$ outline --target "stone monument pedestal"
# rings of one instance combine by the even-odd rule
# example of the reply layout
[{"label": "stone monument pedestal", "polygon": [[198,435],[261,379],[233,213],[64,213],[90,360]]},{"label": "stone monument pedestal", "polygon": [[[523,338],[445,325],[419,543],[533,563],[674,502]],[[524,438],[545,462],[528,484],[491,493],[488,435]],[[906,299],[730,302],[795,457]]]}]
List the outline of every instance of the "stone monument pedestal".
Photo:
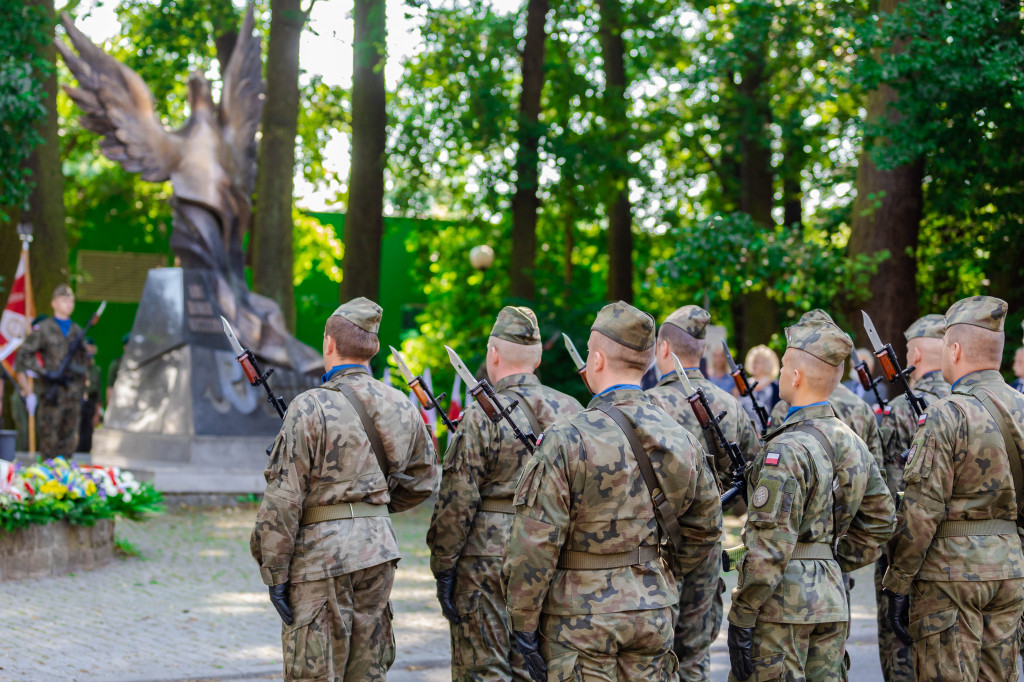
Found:
[{"label": "stone monument pedestal", "polygon": [[273,302],[251,294],[247,306],[238,305],[233,291],[216,272],[199,269],[163,268],[150,271],[112,394],[104,425],[94,433],[92,462],[122,467],[166,493],[261,493],[268,448],[280,428],[280,417],[267,401],[265,392],[248,384],[222,330],[220,314],[232,323],[241,343],[267,349],[257,354],[262,364],[275,369],[270,385],[287,400],[315,385],[322,368],[320,354],[292,337],[271,336],[279,326],[267,324],[251,311],[264,309],[269,317],[279,313]]}]

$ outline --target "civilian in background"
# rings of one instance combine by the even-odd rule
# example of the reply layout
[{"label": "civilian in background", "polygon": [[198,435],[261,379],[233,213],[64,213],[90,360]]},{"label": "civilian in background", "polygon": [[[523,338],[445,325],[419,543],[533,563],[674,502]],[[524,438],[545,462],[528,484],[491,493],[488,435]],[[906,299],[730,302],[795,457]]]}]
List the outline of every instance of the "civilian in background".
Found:
[{"label": "civilian in background", "polygon": [[[779,399],[779,389],[778,380],[780,364],[777,354],[765,345],[758,345],[748,351],[744,364],[748,376],[757,383],[754,393],[759,403],[763,405],[769,413]],[[752,421],[757,422],[757,417],[749,397],[739,397],[740,401]],[[738,394],[733,386],[733,393]]]},{"label": "civilian in background", "polygon": [[1012,367],[1015,377],[1014,381],[1010,383],[1011,387],[1020,392],[1024,393],[1024,346],[1016,350]]}]

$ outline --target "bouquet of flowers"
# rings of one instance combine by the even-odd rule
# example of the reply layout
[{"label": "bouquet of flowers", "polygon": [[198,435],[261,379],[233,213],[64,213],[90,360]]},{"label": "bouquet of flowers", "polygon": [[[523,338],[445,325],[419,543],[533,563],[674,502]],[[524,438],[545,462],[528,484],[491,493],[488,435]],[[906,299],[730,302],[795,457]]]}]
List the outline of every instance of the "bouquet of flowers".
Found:
[{"label": "bouquet of flowers", "polygon": [[162,512],[162,495],[149,484],[137,481],[130,472],[122,471],[117,467],[103,467],[73,463],[58,457],[24,467],[7,461],[0,461],[0,528],[9,532],[33,523],[41,524],[64,519],[76,524],[91,525],[100,519],[120,516],[139,521],[148,514]]}]

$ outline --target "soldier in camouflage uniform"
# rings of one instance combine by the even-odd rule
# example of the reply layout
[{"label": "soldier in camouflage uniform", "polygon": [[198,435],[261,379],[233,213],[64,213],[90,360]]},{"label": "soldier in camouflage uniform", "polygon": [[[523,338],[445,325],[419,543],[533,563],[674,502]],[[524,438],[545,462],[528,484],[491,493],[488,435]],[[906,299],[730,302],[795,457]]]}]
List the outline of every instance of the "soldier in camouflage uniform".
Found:
[{"label": "soldier in camouflage uniform", "polygon": [[956,302],[947,312],[941,364],[944,378],[951,383],[952,394],[930,406],[912,442],[904,474],[905,494],[899,513],[898,529],[889,549],[890,566],[882,582],[889,596],[890,624],[903,641],[911,641],[917,680],[1006,680],[1017,679],[1018,629],[1024,608],[1024,553],[1018,533],[1019,510],[1022,499],[1021,453],[1024,446],[1024,396],[1011,389],[999,375],[1007,304],[998,298],[978,296]]},{"label": "soldier in camouflage uniform", "polygon": [[[723,528],[717,487],[696,440],[642,392],[638,383],[653,359],[656,326],[652,317],[621,301],[602,308],[595,321],[588,345],[587,380],[597,394],[582,413],[559,421],[545,433],[515,492],[516,511],[501,577],[514,638],[535,680],[602,680],[645,679],[664,681],[675,679],[678,664],[672,650],[674,607],[678,598],[677,578],[693,571],[717,547]],[[627,433],[634,433],[639,451],[648,455],[657,485],[658,514]],[[682,540],[663,556],[659,548],[667,536]],[[614,419],[624,419],[625,431]]]},{"label": "soldier in camouflage uniform", "polygon": [[[708,442],[686,398],[685,390],[673,366],[672,354],[676,355],[683,365],[691,385],[703,389],[715,414],[726,411],[721,427],[728,439],[736,443],[748,461],[759,451],[760,443],[753,425],[737,399],[705,378],[701,373],[698,366],[706,344],[705,337],[711,314],[698,306],[690,305],[677,309],[665,319],[658,334],[656,349],[656,365],[661,378],[658,385],[646,391],[650,398],[698,440],[715,459],[706,463],[716,474],[721,489],[727,487],[732,480],[733,462],[716,441]],[[708,679],[710,672],[710,647],[720,629],[723,613],[722,593],[726,587],[721,577],[721,547],[720,543],[703,564],[680,582],[679,612],[675,627],[674,650],[679,660],[679,678],[686,681]]]},{"label": "soldier in camouflage uniform", "polygon": [[[907,366],[916,367],[910,379],[914,391],[924,399],[927,405],[931,405],[950,394],[950,388],[943,378],[941,371],[941,359],[945,322],[943,315],[932,314],[924,316],[912,324],[904,334],[907,340]],[[903,455],[909,448],[920,421],[905,395],[901,394],[889,403],[889,408],[884,414],[879,428],[883,444],[886,480],[894,500],[903,489]],[[884,553],[877,565],[875,575],[879,650],[884,679],[888,682],[913,682],[915,678],[911,649],[897,639],[888,623],[888,601],[882,594],[882,579],[887,566],[887,558]]]},{"label": "soldier in camouflage uniform", "polygon": [[[54,315],[38,322],[17,351],[14,370],[27,373],[35,378],[34,385],[38,400],[35,416],[39,452],[45,457],[70,456],[74,453],[78,439],[81,408],[86,386],[86,380],[92,361],[82,343],[72,359],[63,377],[58,370],[72,343],[83,335],[83,330],[70,319],[75,307],[74,294],[67,285],[61,284],[54,289],[51,304]],[[50,401],[44,397],[55,385],[56,397]],[[37,354],[43,360],[40,364]]]},{"label": "soldier in camouflage uniform", "polygon": [[831,322],[811,318],[786,329],[788,348],[784,356],[780,381],[780,394],[793,405],[780,427],[769,433],[764,447],[750,465],[747,482],[749,508],[743,539],[749,550],[738,565],[739,576],[729,615],[730,680],[846,680],[844,656],[849,617],[847,596],[841,574],[875,561],[894,527],[894,505],[878,468],[863,441],[837,417],[827,401],[842,377],[844,363],[852,348],[849,337]]},{"label": "soldier in camouflage uniform", "polygon": [[395,533],[388,513],[408,510],[428,498],[436,488],[439,471],[432,443],[418,410],[402,393],[372,378],[367,365],[379,348],[377,334],[382,309],[363,297],[340,306],[327,321],[323,344],[325,373],[322,386],[298,395],[289,406],[265,471],[267,486],[251,539],[251,551],[281,619],[285,680],[308,679],[355,682],[384,680],[395,655],[390,595],[399,554]]},{"label": "soldier in camouflage uniform", "polygon": [[[493,424],[477,403],[467,409],[445,455],[441,485],[426,541],[431,550],[431,568],[438,582],[438,597],[451,628],[452,679],[465,681],[529,679],[520,654],[512,648],[508,637],[507,614],[500,586],[501,566],[514,511],[512,500],[516,484],[528,460],[530,452],[514,437],[506,420]],[[542,346],[536,316],[529,308],[508,306],[500,312],[490,334],[486,362],[487,375],[498,395],[507,403],[514,399],[520,403],[513,415],[522,430],[540,434],[557,419],[578,413],[583,408],[574,398],[540,384],[534,373],[541,360]]]}]

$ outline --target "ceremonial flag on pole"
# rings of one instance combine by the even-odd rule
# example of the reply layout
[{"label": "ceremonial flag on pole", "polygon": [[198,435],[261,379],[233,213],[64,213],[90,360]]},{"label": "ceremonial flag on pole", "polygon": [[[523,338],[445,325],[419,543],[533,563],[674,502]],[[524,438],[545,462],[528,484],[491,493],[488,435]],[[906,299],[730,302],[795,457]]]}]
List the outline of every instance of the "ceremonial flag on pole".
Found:
[{"label": "ceremonial flag on pole", "polygon": [[26,296],[26,273],[28,250],[22,250],[15,276],[6,305],[0,317],[0,359],[12,372],[8,359],[21,344],[27,334],[30,320]]},{"label": "ceremonial flag on pole", "polygon": [[452,390],[450,394],[450,404],[448,414],[449,419],[453,421],[459,418],[463,409],[462,394],[461,383],[462,385],[461,377],[456,373]]}]

